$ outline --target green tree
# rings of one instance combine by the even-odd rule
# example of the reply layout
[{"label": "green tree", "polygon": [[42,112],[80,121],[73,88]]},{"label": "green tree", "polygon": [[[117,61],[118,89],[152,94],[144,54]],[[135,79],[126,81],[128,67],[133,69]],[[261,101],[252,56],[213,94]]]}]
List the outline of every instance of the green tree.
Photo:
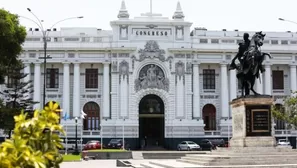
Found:
[{"label": "green tree", "polygon": [[58,108],[58,104],[51,101],[44,109],[40,112],[36,110],[32,118],[27,118],[27,114],[23,112],[19,115],[14,117],[15,123],[14,133],[11,138],[2,143],[0,147],[0,167],[11,168],[59,168],[59,164],[63,161],[63,157],[59,153],[58,149],[63,147],[61,143],[62,141],[56,132],[65,133],[62,127],[59,123],[60,119],[58,113],[60,112]]},{"label": "green tree", "polygon": [[18,16],[7,11],[3,9],[0,9],[0,84],[4,83],[4,78],[6,74],[6,69],[18,64],[18,57],[19,55],[22,51],[22,45],[25,40],[26,36],[26,29],[22,26],[20,25]]},{"label": "green tree", "polygon": [[26,112],[30,112],[30,110],[32,115],[33,111],[33,105],[39,102],[34,102],[31,96],[34,91],[33,89],[33,85],[31,80],[27,81],[25,81],[25,77],[30,74],[26,74],[22,72],[25,67],[20,61],[16,66],[12,67],[8,70],[7,82],[5,83],[6,87],[6,89],[0,92],[6,100],[6,106],[2,107],[0,111],[0,119],[1,125],[0,123],[0,128],[4,129],[7,134],[8,134],[10,139],[11,133],[11,132],[14,128],[14,121],[13,117],[20,114],[21,110],[25,110]]},{"label": "green tree", "polygon": [[288,125],[289,129],[290,127],[294,127],[297,128],[297,91],[295,91],[291,96],[287,96],[283,101],[283,107],[281,108],[275,105],[272,106],[272,113],[274,118],[276,119],[285,121]]}]

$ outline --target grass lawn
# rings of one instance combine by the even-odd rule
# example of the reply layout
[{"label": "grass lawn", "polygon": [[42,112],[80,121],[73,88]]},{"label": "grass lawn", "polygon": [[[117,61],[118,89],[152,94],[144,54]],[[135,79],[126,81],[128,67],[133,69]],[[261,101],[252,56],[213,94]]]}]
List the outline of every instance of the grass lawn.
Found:
[{"label": "grass lawn", "polygon": [[103,150],[99,149],[94,149],[96,150],[86,150],[89,152],[124,152],[128,150],[116,149],[101,149]]},{"label": "grass lawn", "polygon": [[70,154],[66,155],[63,155],[63,160],[64,162],[79,161],[81,159],[81,155],[75,155]]}]

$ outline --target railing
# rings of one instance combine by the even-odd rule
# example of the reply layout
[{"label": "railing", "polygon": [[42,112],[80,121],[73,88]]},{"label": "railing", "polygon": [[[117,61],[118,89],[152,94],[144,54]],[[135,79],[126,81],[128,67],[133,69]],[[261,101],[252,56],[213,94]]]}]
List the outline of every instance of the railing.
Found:
[{"label": "railing", "polygon": [[207,136],[220,136],[221,135],[221,131],[204,131],[204,135]]},{"label": "railing", "polygon": [[275,136],[286,136],[289,135],[287,136],[293,135],[293,131],[291,130],[275,130]]},{"label": "railing", "polygon": [[100,130],[95,130],[87,131],[89,130],[84,130],[83,132],[83,136],[100,136]]},{"label": "railing", "polygon": [[[100,130],[78,130],[78,132],[77,132],[79,139],[82,135],[83,138],[86,138],[91,137],[89,138],[96,137],[100,137]],[[226,137],[228,136],[228,132],[227,131],[213,130],[211,131],[204,131],[204,136],[211,137]],[[275,130],[275,135],[276,137],[291,136],[297,136],[297,131],[295,130]],[[68,130],[67,133],[67,137],[75,137],[75,133],[74,129],[72,130]],[[0,129],[0,137],[4,137],[4,131]],[[232,130],[230,130],[229,135],[231,138],[232,136]],[[59,135],[64,138],[65,136],[61,134]],[[12,133],[13,135],[13,130]]]}]

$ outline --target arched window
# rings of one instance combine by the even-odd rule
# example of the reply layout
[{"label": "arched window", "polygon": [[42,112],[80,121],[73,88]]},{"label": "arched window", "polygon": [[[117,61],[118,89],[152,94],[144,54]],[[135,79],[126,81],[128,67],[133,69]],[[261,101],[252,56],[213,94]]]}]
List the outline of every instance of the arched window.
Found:
[{"label": "arched window", "polygon": [[214,105],[210,104],[206,104],[203,108],[202,110],[204,123],[205,125],[204,130],[216,130],[216,109]]},{"label": "arched window", "polygon": [[[284,130],[285,128],[285,121],[278,119],[276,119],[275,122],[276,126],[275,124],[275,129],[278,130]],[[278,110],[282,113],[286,112],[285,111],[285,110],[282,104],[276,104],[275,106],[277,110]]]},{"label": "arched window", "polygon": [[83,110],[86,115],[86,116],[83,122],[84,130],[100,130],[100,109],[98,104],[94,102],[89,102],[84,105]]}]

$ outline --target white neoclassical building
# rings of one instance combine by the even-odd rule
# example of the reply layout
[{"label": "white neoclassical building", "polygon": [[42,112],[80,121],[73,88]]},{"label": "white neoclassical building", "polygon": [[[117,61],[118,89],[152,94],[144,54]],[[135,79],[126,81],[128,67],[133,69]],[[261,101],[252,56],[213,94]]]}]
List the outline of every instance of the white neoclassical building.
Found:
[{"label": "white neoclassical building", "polygon": [[[103,138],[105,143],[111,138],[123,138],[134,148],[139,147],[142,140],[146,137],[148,145],[158,145],[173,149],[182,140],[191,140],[198,141],[204,138],[226,138],[231,135],[230,109],[229,102],[241,94],[237,82],[235,71],[228,71],[228,64],[235,55],[244,32],[237,30],[230,30],[211,31],[204,28],[193,28],[191,22],[186,21],[180,3],[178,3],[171,19],[160,14],[150,13],[141,14],[140,17],[130,18],[123,0],[116,20],[110,22],[111,30],[103,30],[95,28],[70,28],[52,29],[49,34],[47,51],[51,58],[47,60],[46,69],[46,102],[52,100],[60,103],[63,113],[69,113],[71,118],[80,117],[82,109],[87,115],[84,119],[79,121],[79,135],[85,140]],[[282,99],[297,87],[296,80],[297,34],[292,32],[265,32],[266,36],[262,50],[271,53],[273,59],[266,58],[264,63],[266,71],[256,83],[256,90],[260,93],[273,95],[277,104],[282,104]],[[38,58],[43,56],[43,44],[40,30],[34,28],[28,31],[21,58],[26,65],[25,72],[31,74],[26,78],[34,81],[34,100],[41,102],[35,108],[42,108],[44,69],[43,60]],[[275,128],[275,135],[294,137],[296,133],[292,130],[286,130],[284,123],[277,121]],[[68,138],[74,138],[74,119],[62,120],[62,124],[67,125]],[[251,35],[255,32],[247,32]]]}]

